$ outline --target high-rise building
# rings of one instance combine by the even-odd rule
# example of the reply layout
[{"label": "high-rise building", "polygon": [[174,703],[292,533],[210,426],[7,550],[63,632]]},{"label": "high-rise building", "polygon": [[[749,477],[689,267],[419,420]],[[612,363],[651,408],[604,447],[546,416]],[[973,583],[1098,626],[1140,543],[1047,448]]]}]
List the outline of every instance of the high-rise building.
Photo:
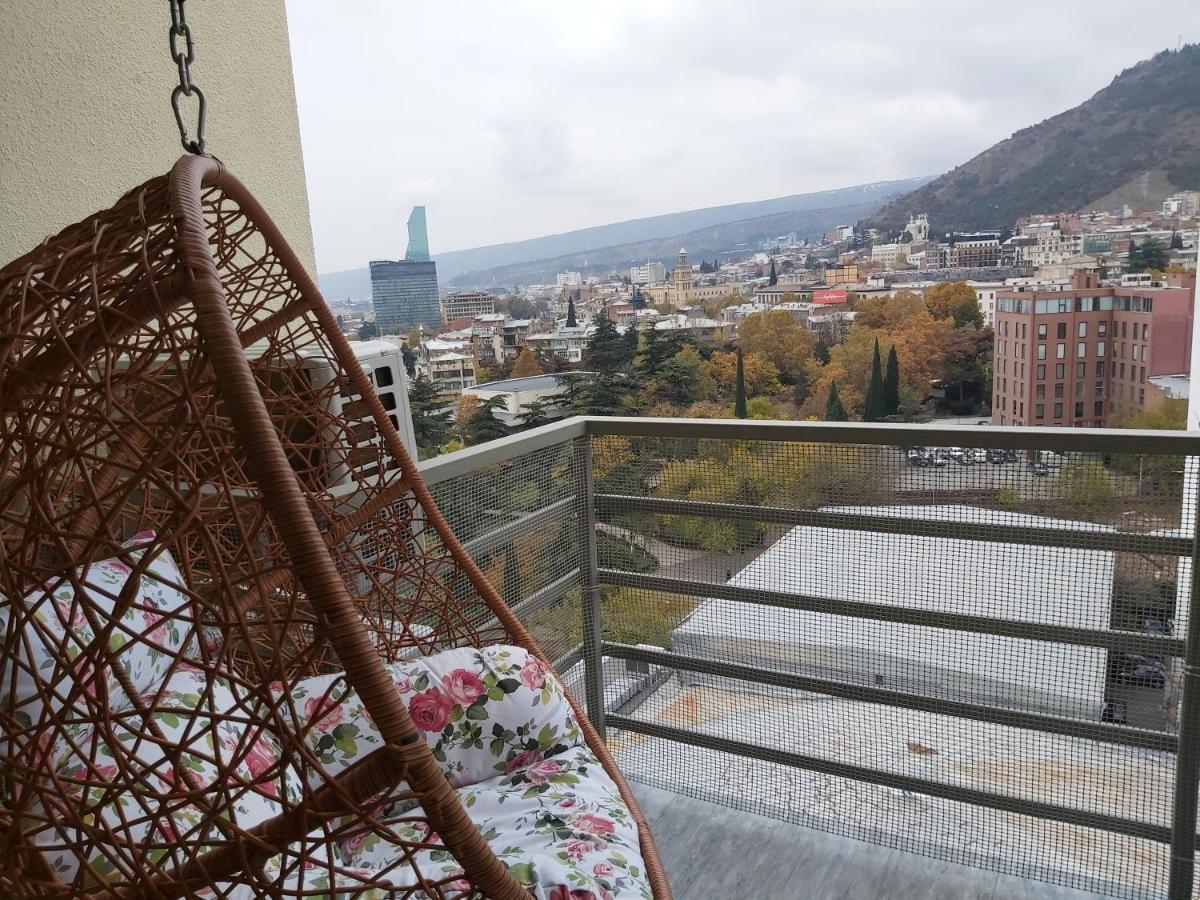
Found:
[{"label": "high-rise building", "polygon": [[436,265],[430,258],[424,206],[415,206],[408,221],[408,244],[405,259],[397,261],[370,261],[372,296],[377,326],[383,334],[409,330],[420,325],[437,326],[441,321]]}]

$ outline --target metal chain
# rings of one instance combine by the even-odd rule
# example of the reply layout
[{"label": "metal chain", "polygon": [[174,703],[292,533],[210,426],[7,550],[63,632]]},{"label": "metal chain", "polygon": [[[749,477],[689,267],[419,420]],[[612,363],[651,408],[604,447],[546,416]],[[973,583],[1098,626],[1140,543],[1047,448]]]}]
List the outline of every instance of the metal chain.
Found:
[{"label": "metal chain", "polygon": [[[169,34],[169,50],[178,70],[179,84],[172,90],[171,103],[180,135],[181,143],[186,151],[197,154],[203,154],[205,149],[205,129],[206,99],[204,93],[191,79],[190,66],[195,57],[193,38],[186,21],[185,0],[169,0],[171,23]],[[196,97],[198,105],[195,138],[190,137],[188,128],[184,121],[180,101],[183,96]],[[183,45],[181,49],[179,38],[183,38]]]}]

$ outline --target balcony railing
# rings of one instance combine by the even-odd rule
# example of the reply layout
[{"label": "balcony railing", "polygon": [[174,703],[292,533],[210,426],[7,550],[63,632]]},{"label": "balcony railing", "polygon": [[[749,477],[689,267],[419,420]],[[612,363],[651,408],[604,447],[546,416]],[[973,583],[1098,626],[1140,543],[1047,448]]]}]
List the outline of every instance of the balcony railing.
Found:
[{"label": "balcony railing", "polygon": [[514,609],[553,657],[632,779],[727,806],[959,863],[1121,897],[1192,897],[1200,752],[1200,633],[1188,611],[1195,578],[1198,438],[1181,433],[623,418],[574,418],[421,464],[445,515]]}]

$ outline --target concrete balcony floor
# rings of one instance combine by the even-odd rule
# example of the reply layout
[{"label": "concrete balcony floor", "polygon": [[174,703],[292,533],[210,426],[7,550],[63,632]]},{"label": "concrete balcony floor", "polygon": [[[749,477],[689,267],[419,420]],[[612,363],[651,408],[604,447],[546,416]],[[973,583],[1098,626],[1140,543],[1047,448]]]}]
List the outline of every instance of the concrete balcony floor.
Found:
[{"label": "concrete balcony floor", "polygon": [[756,900],[874,900],[878,898],[905,898],[909,900],[1084,900],[1098,895],[921,856],[783,822],[630,781],[653,831],[677,900],[731,900],[750,897]]}]

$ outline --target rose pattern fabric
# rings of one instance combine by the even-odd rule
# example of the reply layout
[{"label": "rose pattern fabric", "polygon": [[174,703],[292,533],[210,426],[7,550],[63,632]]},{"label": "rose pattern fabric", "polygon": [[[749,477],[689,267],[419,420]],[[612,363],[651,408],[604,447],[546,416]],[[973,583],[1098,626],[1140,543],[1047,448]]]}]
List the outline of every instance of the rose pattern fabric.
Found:
[{"label": "rose pattern fabric", "polygon": [[[582,734],[560,683],[525,649],[501,645],[481,649],[461,648],[422,658],[392,664],[387,667],[400,697],[453,786],[471,784],[540,762],[582,742]],[[290,709],[294,712],[297,732],[304,736],[326,775],[335,775],[384,743],[363,705],[340,672],[301,680],[290,690]],[[314,788],[326,780],[316,769],[307,776]],[[336,706],[342,713],[332,716],[327,710]]]},{"label": "rose pattern fabric", "polygon": [[[499,858],[536,899],[647,900],[652,897],[640,852],[636,825],[616,786],[587,746],[575,746],[544,762],[553,762],[555,769],[545,771],[545,778],[533,777],[530,769],[521,769],[458,789],[457,794]],[[356,869],[381,870],[395,861],[395,846],[374,831],[365,831],[341,841],[340,863]],[[447,850],[422,850],[415,855],[420,872],[449,878],[459,871],[459,864]],[[431,837],[423,821],[409,822],[415,813],[407,813],[404,822],[391,825],[398,839],[423,842]]]}]

